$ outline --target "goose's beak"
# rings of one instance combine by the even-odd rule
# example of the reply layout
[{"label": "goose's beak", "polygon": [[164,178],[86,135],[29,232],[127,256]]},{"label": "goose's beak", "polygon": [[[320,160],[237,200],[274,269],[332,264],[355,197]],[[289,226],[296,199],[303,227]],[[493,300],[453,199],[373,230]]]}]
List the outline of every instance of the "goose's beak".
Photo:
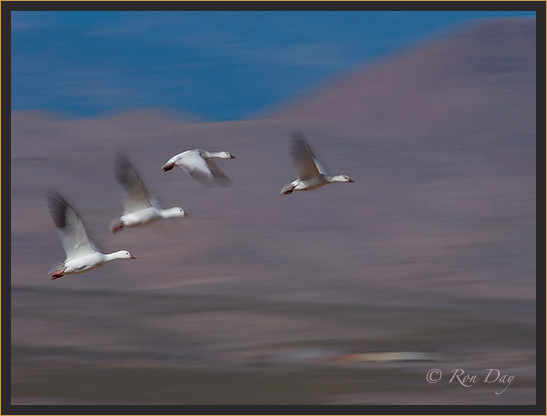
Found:
[{"label": "goose's beak", "polygon": [[130,259],[137,259],[137,257],[135,257],[135,256],[131,254],[130,257]]},{"label": "goose's beak", "polygon": [[354,182],[356,182],[352,179],[349,180],[350,183]]},{"label": "goose's beak", "polygon": [[236,157],[232,155],[231,156],[230,158],[232,159],[235,159]]}]

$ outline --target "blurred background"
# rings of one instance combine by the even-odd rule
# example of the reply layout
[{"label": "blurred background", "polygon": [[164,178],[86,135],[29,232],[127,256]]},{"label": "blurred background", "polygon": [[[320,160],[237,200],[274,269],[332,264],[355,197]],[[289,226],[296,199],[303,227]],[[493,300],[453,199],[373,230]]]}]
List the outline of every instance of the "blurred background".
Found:
[{"label": "blurred background", "polygon": [[[11,294],[12,404],[535,404],[535,330],[536,20],[532,12],[12,12]],[[139,260],[112,263],[91,272],[50,280],[47,271],[65,256],[46,205],[45,191],[54,186],[76,207],[97,244],[107,252],[128,248]],[[191,216],[112,234],[108,226],[122,211],[120,194],[113,172],[113,152],[123,148],[163,207],[182,206]],[[280,195],[281,187],[298,177],[289,152],[290,136],[300,130],[333,174],[348,174],[356,183],[330,185],[314,191]],[[193,148],[230,151],[237,159],[217,162],[233,182],[231,188],[205,188],[179,168],[163,174],[160,167],[174,154]],[[515,377],[509,386],[479,382],[469,389],[449,380],[452,369],[485,377],[489,367]],[[425,374],[434,367],[444,373],[439,383],[427,383]]]}]

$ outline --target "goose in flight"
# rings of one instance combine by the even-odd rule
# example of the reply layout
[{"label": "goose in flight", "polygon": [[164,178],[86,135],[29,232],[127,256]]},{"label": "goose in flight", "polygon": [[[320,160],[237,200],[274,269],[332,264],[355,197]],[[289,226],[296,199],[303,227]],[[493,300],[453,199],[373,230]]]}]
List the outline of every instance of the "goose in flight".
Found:
[{"label": "goose in flight", "polygon": [[299,178],[287,185],[281,190],[281,194],[289,194],[295,191],[307,191],[312,190],[333,182],[354,182],[348,175],[339,175],[331,176],[327,175],[325,168],[322,166],[313,153],[310,147],[301,134],[298,133],[294,135],[291,149],[293,158],[297,167]]},{"label": "goose in flight", "polygon": [[50,191],[47,196],[47,201],[50,213],[54,223],[58,229],[62,245],[66,254],[66,258],[64,262],[57,266],[49,273],[52,280],[59,278],[65,275],[81,273],[92,270],[108,262],[118,259],[137,259],[126,250],[122,250],[108,254],[104,254],[99,252],[88,236],[85,228],[79,216],[72,206],[58,193],[54,191]]},{"label": "goose in flight", "polygon": [[123,212],[119,219],[112,226],[112,232],[121,231],[123,227],[127,227],[143,225],[160,218],[165,219],[175,217],[181,217],[188,215],[182,208],[178,207],[167,209],[162,209],[158,207],[156,202],[151,197],[146,187],[135,169],[125,154],[118,152],[115,156],[115,175],[122,191]]},{"label": "goose in flight", "polygon": [[225,151],[215,152],[210,152],[198,149],[193,149],[178,154],[169,159],[162,167],[164,172],[171,170],[174,166],[179,166],[189,173],[192,178],[204,185],[211,188],[215,185],[226,187],[230,186],[231,179],[225,175],[211,159],[213,158],[232,159],[236,157]]}]

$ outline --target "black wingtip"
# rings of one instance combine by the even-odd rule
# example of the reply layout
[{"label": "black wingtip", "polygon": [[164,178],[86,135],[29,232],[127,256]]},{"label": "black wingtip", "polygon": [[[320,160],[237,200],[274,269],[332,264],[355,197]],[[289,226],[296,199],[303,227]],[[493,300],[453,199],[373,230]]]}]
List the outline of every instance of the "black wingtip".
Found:
[{"label": "black wingtip", "polygon": [[304,136],[300,131],[295,131],[297,132],[293,133],[293,138],[292,142],[293,148],[301,148],[303,147],[309,150],[311,150]]},{"label": "black wingtip", "polygon": [[118,149],[114,153],[114,162],[116,166],[124,165],[130,163],[126,152],[123,151]]},{"label": "black wingtip", "polygon": [[292,147],[293,154],[297,155],[304,151],[312,154],[313,156],[313,151],[301,132],[298,131],[293,134]]},{"label": "black wingtip", "polygon": [[298,140],[305,141],[304,136],[301,131],[295,131],[293,134],[293,139]]},{"label": "black wingtip", "polygon": [[129,170],[134,170],[129,158],[125,152],[121,150],[117,150],[114,154],[114,165],[115,175],[118,182],[123,185],[127,182],[127,175]]},{"label": "black wingtip", "polygon": [[51,187],[47,192],[46,197],[50,214],[57,228],[64,228],[66,221],[66,209],[69,205],[65,198],[57,191]]}]

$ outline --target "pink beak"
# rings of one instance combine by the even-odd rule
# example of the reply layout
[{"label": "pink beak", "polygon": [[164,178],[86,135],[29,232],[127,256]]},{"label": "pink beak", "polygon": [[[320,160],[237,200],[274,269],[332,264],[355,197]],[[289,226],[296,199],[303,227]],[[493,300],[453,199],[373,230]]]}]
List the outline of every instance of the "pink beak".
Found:
[{"label": "pink beak", "polygon": [[130,257],[130,259],[137,259],[137,257],[135,257],[135,256],[131,254]]}]

